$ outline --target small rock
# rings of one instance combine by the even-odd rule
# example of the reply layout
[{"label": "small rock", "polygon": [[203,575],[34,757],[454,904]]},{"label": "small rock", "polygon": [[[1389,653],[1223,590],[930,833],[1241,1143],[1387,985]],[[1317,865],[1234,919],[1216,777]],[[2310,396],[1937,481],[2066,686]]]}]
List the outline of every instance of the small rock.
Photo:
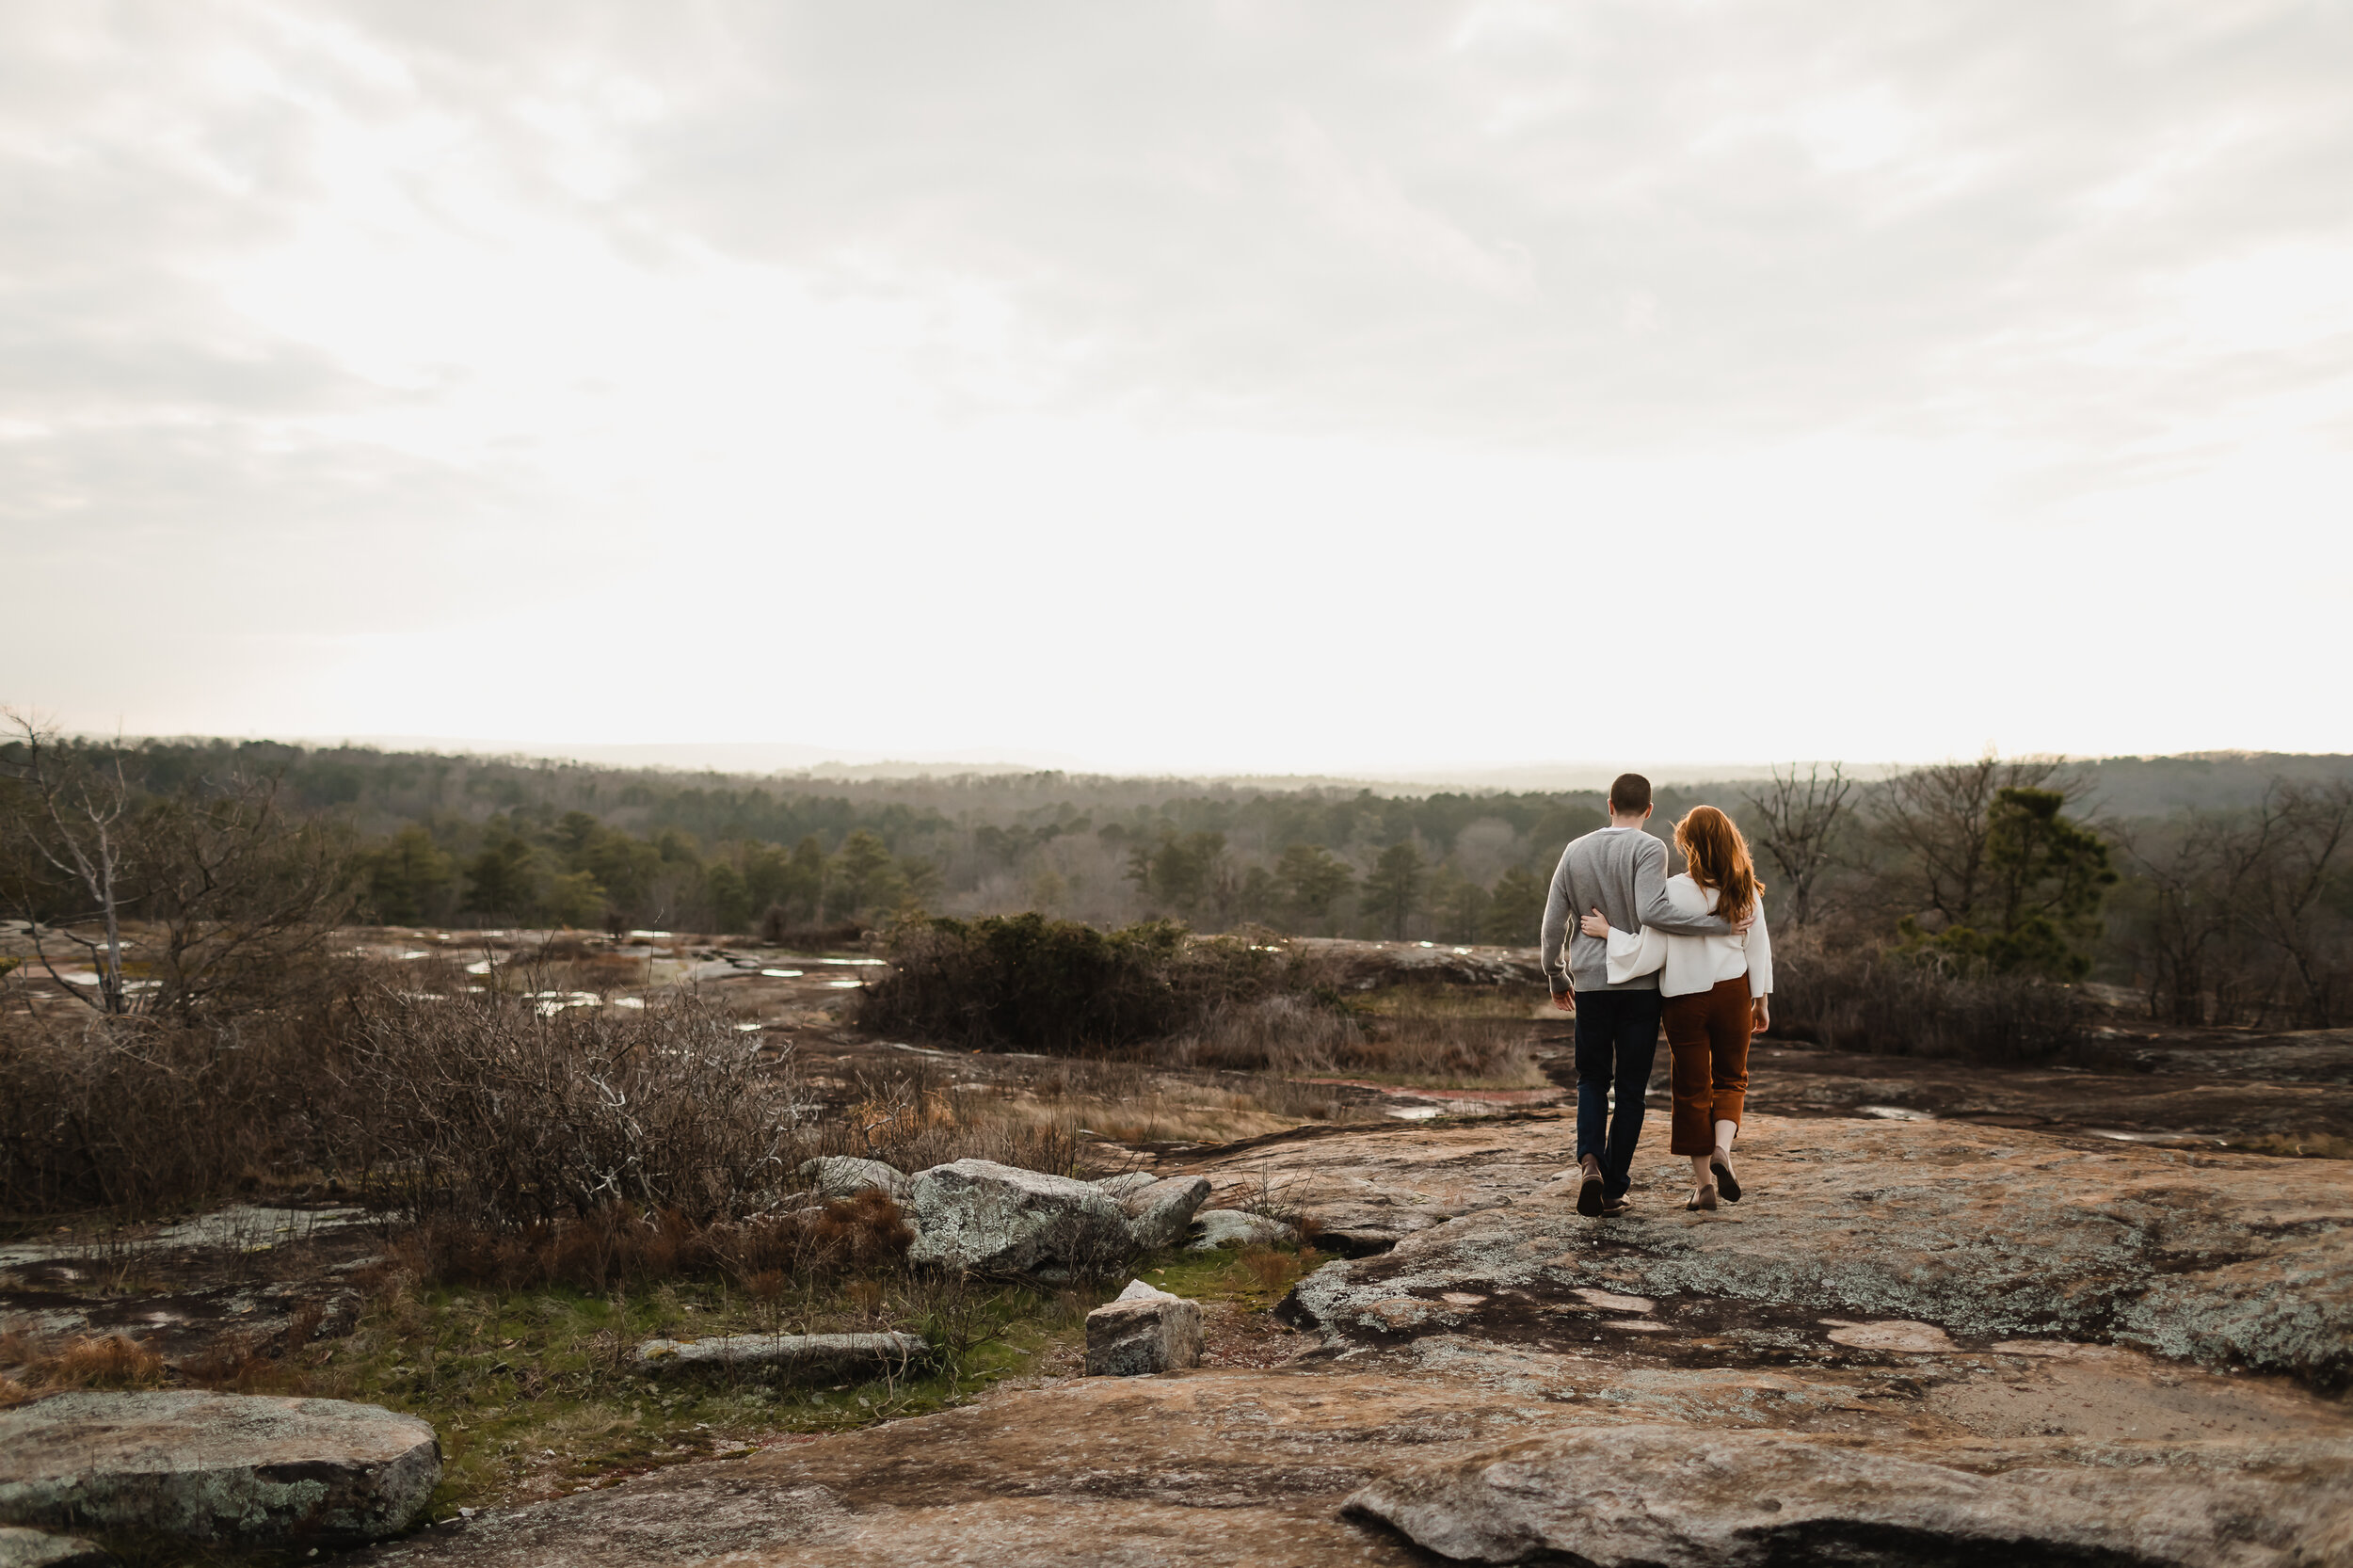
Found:
[{"label": "small rock", "polygon": [[640,1345],[633,1355],[638,1368],[648,1372],[680,1373],[719,1368],[775,1367],[795,1376],[827,1376],[898,1368],[926,1363],[930,1348],[919,1335],[888,1333],[784,1336],[750,1335],[721,1336],[691,1341],[654,1338]]},{"label": "small rock", "polygon": [[922,1171],[912,1181],[902,1204],[918,1235],[909,1254],[910,1261],[996,1274],[1058,1278],[1102,1269],[1131,1256],[1136,1249],[1126,1212],[1103,1190],[1085,1182],[970,1158]]},{"label": "small rock", "polygon": [[53,1535],[28,1528],[0,1526],[0,1568],[110,1568],[118,1560],[92,1544],[77,1537]]},{"label": "small rock", "polygon": [[797,1168],[797,1175],[810,1183],[812,1191],[821,1197],[842,1200],[872,1187],[881,1187],[895,1200],[903,1200],[910,1179],[905,1174],[884,1162],[849,1156],[832,1156],[808,1160]]},{"label": "small rock", "polygon": [[1199,1304],[1135,1280],[1114,1301],[1095,1309],[1088,1315],[1085,1373],[1091,1376],[1137,1376],[1198,1366],[1204,1342]]},{"label": "small rock", "polygon": [[1289,1224],[1273,1217],[1232,1209],[1206,1209],[1194,1214],[1190,1227],[1192,1236],[1188,1250],[1209,1251],[1223,1246],[1273,1245],[1289,1240],[1294,1232]]},{"label": "small rock", "polygon": [[1189,1176],[1154,1181],[1120,1195],[1121,1207],[1128,1218],[1131,1235],[1139,1251],[1155,1251],[1173,1246],[1184,1240],[1194,1216],[1212,1190],[1206,1177]]},{"label": "small rock", "polygon": [[0,1521],[19,1525],[117,1529],[250,1544],[364,1543],[399,1532],[424,1508],[442,1473],[439,1443],[427,1423],[377,1407],[341,1400],[165,1391],[147,1393],[65,1392],[0,1413]]}]

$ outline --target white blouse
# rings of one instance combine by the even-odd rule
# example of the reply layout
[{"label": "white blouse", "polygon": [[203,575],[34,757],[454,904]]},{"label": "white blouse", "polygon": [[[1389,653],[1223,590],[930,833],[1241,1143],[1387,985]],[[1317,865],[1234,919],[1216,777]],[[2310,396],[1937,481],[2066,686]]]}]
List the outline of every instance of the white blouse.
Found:
[{"label": "white blouse", "polygon": [[[1640,975],[1661,970],[1660,992],[1665,998],[1705,992],[1721,982],[1747,974],[1751,997],[1769,996],[1773,988],[1769,937],[1760,898],[1754,921],[1744,934],[1696,936],[1672,936],[1651,927],[1633,934],[1611,928],[1608,939],[1608,972],[1610,984],[1620,985]],[[1702,888],[1686,872],[1666,880],[1667,898],[1680,910],[1695,915],[1716,912],[1720,890]]]}]

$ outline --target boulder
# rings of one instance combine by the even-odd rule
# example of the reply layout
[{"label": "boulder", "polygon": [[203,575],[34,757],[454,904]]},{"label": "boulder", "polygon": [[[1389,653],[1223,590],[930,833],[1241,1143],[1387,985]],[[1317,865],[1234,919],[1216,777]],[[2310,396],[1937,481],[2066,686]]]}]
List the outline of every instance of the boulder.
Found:
[{"label": "boulder", "polygon": [[846,1156],[832,1156],[808,1160],[797,1168],[797,1174],[810,1184],[810,1190],[820,1197],[843,1200],[870,1188],[881,1187],[895,1200],[903,1200],[910,1178],[897,1169],[880,1161]]},{"label": "boulder", "polygon": [[425,1422],[377,1407],[340,1400],[168,1391],[142,1393],[71,1392],[0,1412],[0,1523],[119,1530],[246,1544],[360,1544],[399,1532],[424,1509],[441,1475],[441,1458],[434,1432]]},{"label": "boulder", "polygon": [[1136,1251],[1126,1213],[1109,1194],[1088,1182],[969,1159],[928,1169],[913,1178],[902,1206],[918,1235],[909,1254],[910,1261],[995,1274],[1064,1278],[1117,1264]]},{"label": "boulder", "polygon": [[1801,1560],[1891,1568],[1920,1562],[2127,1562],[2153,1568],[2286,1568],[2314,1560],[2305,1548],[2344,1538],[2353,1515],[2353,1473],[2328,1460],[2285,1475],[2185,1468],[2151,1454],[2138,1465],[2023,1464],[1993,1475],[1795,1434],[1653,1425],[1583,1431],[1529,1440],[1379,1480],[1348,1497],[1343,1513],[1385,1522],[1421,1546],[1453,1560],[1498,1564],[1565,1559],[1598,1568],[1739,1568]]},{"label": "boulder", "polygon": [[1224,1246],[1273,1245],[1289,1239],[1293,1233],[1291,1225],[1272,1217],[1233,1209],[1203,1209],[1191,1219],[1189,1250],[1209,1251]]},{"label": "boulder", "polygon": [[880,1373],[921,1365],[929,1359],[929,1345],[916,1334],[895,1333],[728,1336],[688,1341],[656,1339],[644,1342],[633,1357],[641,1370],[657,1373],[679,1373],[731,1368],[776,1368],[790,1376],[812,1378]]},{"label": "boulder", "polygon": [[0,1568],[109,1568],[118,1560],[111,1555],[88,1541],[75,1537],[54,1535],[23,1528],[0,1526]]},{"label": "boulder", "polygon": [[1124,1198],[1128,1194],[1153,1185],[1160,1179],[1148,1172],[1131,1171],[1109,1177],[1099,1178],[1090,1183],[1117,1198]]},{"label": "boulder", "polygon": [[1172,1177],[1133,1188],[1118,1197],[1138,1251],[1150,1252],[1173,1246],[1185,1239],[1195,1213],[1211,1192],[1211,1183],[1203,1176]]},{"label": "boulder", "polygon": [[1156,1288],[1139,1280],[1132,1282],[1116,1300],[1092,1310],[1086,1321],[1085,1374],[1092,1376],[1137,1376],[1198,1366],[1203,1347],[1202,1315],[1196,1303]]}]

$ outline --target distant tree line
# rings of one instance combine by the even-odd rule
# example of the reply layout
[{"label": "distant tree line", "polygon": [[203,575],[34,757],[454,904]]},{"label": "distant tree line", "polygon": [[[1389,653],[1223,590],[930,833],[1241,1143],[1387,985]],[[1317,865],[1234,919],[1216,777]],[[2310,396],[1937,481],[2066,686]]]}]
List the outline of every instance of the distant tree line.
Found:
[{"label": "distant tree line", "polygon": [[[80,789],[122,841],[152,846],[168,833],[304,846],[243,887],[292,888],[291,904],[390,924],[787,932],[840,922],[876,926],[915,909],[955,917],[1036,910],[1108,928],[1162,917],[1211,931],[1256,925],[1288,933],[1524,946],[1534,941],[1549,874],[1563,844],[1605,821],[1595,792],[1378,793],[1369,789],[1028,775],[859,781],[730,777],[526,761],[199,742],[104,745],[39,739],[23,726],[0,752],[0,894],[18,918],[103,923],[102,903],[59,838],[58,790]],[[2353,760],[2287,760],[2267,782],[2233,760],[2075,764],[1989,757],[1862,780],[1836,767],[1779,770],[1769,780],[1660,791],[1656,832],[1701,799],[1731,809],[1755,843],[1776,929],[1943,970],[2128,985],[2155,1016],[2181,1023],[2332,1026],[2353,1016]],[[116,915],[142,919],[179,909],[189,929],[230,929],[226,893],[164,885],[152,847],[126,854]],[[2109,778],[2141,808],[2124,814],[2103,803]],[[2173,784],[2198,804],[2161,808]]]}]

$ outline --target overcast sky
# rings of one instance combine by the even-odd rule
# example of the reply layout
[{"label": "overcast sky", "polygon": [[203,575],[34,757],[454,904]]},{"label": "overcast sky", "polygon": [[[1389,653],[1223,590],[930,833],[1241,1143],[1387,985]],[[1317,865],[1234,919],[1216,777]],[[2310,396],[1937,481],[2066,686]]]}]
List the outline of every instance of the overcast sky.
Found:
[{"label": "overcast sky", "polygon": [[2353,750],[2344,680],[2353,576],[2353,2],[2226,0],[1286,5],[232,3],[10,0],[0,25],[0,698],[78,728],[279,735],[440,735],[510,741],[794,743],[895,755],[1054,756],[1111,768],[1346,770],[1568,760],[1910,759],[2003,751]]}]

